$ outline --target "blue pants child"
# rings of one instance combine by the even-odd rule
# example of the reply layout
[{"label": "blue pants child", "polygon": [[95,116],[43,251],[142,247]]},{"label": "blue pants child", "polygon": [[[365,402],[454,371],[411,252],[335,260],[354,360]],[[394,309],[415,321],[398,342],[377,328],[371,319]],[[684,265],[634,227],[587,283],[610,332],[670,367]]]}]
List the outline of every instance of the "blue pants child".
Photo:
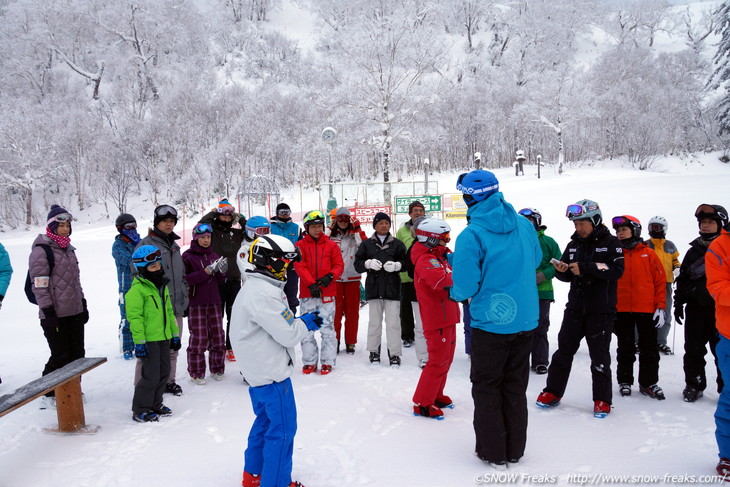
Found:
[{"label": "blue pants child", "polygon": [[[720,395],[715,413],[716,433],[716,440],[718,445],[719,457],[723,458],[730,459],[730,388],[724,387]],[[719,367],[724,377],[730,377],[730,341],[721,334],[719,334],[719,341],[716,346],[716,353]]]},{"label": "blue pants child", "polygon": [[261,475],[261,487],[277,487],[286,486],[291,483],[292,463],[294,437],[297,429],[296,414],[296,407],[291,380],[288,378],[283,381],[261,386],[248,388],[256,417],[249,434],[247,448],[244,455],[244,471],[254,475]]}]

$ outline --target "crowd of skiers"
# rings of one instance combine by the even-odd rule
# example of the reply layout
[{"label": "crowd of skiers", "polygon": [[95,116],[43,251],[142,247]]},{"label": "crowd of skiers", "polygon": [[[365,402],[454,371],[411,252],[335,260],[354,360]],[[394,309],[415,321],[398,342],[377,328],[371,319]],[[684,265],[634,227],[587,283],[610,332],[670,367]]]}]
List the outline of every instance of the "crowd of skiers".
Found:
[{"label": "crowd of skiers", "polygon": [[[223,380],[227,362],[236,362],[247,384],[256,416],[246,449],[243,486],[293,485],[290,466],[297,415],[290,378],[295,364],[294,346],[301,345],[303,374],[331,374],[341,349],[348,355],[356,352],[363,273],[368,307],[367,353],[372,364],[381,362],[382,325],[385,321],[387,363],[400,367],[403,347],[414,346],[422,372],[413,396],[413,415],[441,419],[454,402],[443,392],[457,341],[456,326],[463,312],[471,370],[476,455],[499,470],[520,460],[525,450],[528,409],[525,395],[530,373],[546,374],[546,385],[536,404],[547,409],[561,404],[575,355],[584,337],[589,348],[595,417],[605,417],[612,410],[611,337],[617,335],[616,380],[621,396],[631,395],[638,353],[638,392],[656,400],[666,398],[659,384],[659,353],[670,354],[667,338],[672,318],[684,327],[684,401],[695,402],[706,388],[705,359],[708,343],[717,367],[717,390],[721,393],[716,418],[720,476],[730,474],[730,391],[723,391],[723,373],[730,373],[730,222],[723,206],[702,204],[695,211],[700,233],[680,263],[677,247],[666,238],[668,222],[659,215],[648,221],[649,240],[642,240],[642,222],[628,214],[611,218],[612,235],[597,202],[585,199],[567,207],[566,214],[576,228],[564,251],[545,232],[541,212],[533,207],[515,211],[499,190],[499,182],[490,171],[478,170],[460,175],[457,185],[468,207],[466,227],[449,251],[450,227],[444,220],[426,217],[424,205],[415,200],[408,208],[409,219],[393,236],[390,216],[379,212],[372,221],[373,233],[369,238],[347,208],[337,208],[329,225],[319,209],[306,213],[301,231],[286,203],[279,204],[272,219],[256,216],[246,219],[225,199],[193,228],[190,248],[183,253],[174,230],[179,218],[176,209],[166,204],[155,208],[152,229],[141,239],[134,216],[122,213],[115,222],[118,233],[112,247],[118,278],[121,350],[125,359],[137,358],[132,406],[134,421],[148,422],[173,413],[163,402],[163,393],[183,394],[175,372],[185,316],[188,324],[187,371],[194,385],[206,383],[206,355],[210,379]],[[48,212],[46,230],[33,242],[25,294],[38,304],[41,326],[51,351],[43,376],[84,355],[84,327],[89,317],[71,237],[73,215],[56,204]],[[571,285],[555,351],[550,358],[548,340],[550,305],[554,300],[553,277]],[[7,253],[0,245],[0,307],[12,273]],[[45,404],[53,405],[52,391]]]}]

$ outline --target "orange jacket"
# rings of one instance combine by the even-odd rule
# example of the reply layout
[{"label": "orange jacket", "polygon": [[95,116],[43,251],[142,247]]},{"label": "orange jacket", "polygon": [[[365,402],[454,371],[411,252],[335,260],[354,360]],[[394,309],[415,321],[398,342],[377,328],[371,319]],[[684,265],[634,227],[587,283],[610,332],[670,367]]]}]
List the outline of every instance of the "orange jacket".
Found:
[{"label": "orange jacket", "polygon": [[730,340],[730,235],[727,231],[723,230],[721,235],[714,240],[710,246],[705,256],[705,266],[707,281],[707,288],[715,301],[716,327],[719,333]]},{"label": "orange jacket", "polygon": [[618,280],[617,299],[617,312],[623,312],[654,313],[655,309],[664,309],[666,305],[666,283],[663,265],[653,250],[642,243],[638,243],[633,249],[623,249],[623,253],[625,265],[623,276]]}]

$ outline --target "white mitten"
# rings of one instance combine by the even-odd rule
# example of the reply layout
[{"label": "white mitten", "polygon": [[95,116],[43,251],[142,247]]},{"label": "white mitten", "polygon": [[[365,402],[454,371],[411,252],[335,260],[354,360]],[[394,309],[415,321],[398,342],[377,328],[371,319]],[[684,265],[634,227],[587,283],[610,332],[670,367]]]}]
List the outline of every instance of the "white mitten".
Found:
[{"label": "white mitten", "polygon": [[400,262],[391,261],[387,261],[384,265],[383,263],[383,269],[387,272],[396,272],[400,271],[401,267],[402,266]]},{"label": "white mitten", "polygon": [[365,262],[365,266],[366,268],[374,271],[378,271],[382,269],[383,267],[383,263],[376,259],[370,259]]}]

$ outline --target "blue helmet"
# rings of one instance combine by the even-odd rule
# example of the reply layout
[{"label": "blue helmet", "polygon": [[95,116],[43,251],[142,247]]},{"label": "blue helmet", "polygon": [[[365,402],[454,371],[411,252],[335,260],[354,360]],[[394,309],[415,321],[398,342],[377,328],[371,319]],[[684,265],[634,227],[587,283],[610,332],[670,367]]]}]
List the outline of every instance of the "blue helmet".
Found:
[{"label": "blue helmet", "polygon": [[474,170],[470,172],[461,174],[458,179],[456,188],[463,193],[463,198],[468,207],[486,199],[493,194],[499,191],[499,184],[497,178],[492,172],[485,170]]},{"label": "blue helmet", "polygon": [[269,221],[265,217],[261,216],[254,216],[247,220],[245,225],[245,229],[248,237],[253,240],[257,237],[262,235],[266,235],[270,233],[271,226]]},{"label": "blue helmet", "polygon": [[163,260],[162,259],[161,251],[156,247],[152,245],[143,245],[134,251],[132,258],[133,265],[137,268],[143,268],[152,263]]}]

